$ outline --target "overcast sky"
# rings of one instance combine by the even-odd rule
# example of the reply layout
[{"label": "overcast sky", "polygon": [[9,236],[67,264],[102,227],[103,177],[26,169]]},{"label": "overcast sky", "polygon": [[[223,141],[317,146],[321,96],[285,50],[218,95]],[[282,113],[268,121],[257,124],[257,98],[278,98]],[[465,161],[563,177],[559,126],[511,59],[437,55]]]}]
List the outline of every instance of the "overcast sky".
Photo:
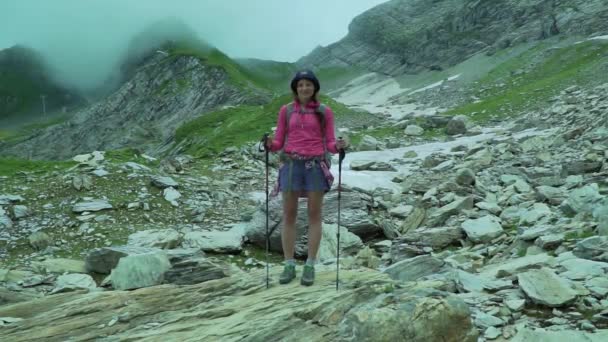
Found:
[{"label": "overcast sky", "polygon": [[85,84],[93,84],[114,65],[131,37],[152,22],[173,16],[182,19],[205,40],[232,57],[249,57],[292,62],[305,55],[319,45],[325,46],[339,40],[346,35],[349,22],[357,15],[388,0],[161,0],[0,0],[0,50],[19,43],[38,49],[43,53],[54,67],[61,71],[68,80],[79,78]]}]

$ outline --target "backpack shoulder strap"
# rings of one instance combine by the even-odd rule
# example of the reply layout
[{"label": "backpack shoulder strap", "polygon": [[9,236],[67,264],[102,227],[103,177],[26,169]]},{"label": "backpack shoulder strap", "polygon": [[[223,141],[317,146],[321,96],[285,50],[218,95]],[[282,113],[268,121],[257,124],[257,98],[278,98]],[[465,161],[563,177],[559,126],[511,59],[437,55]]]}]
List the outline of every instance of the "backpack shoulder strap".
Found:
[{"label": "backpack shoulder strap", "polygon": [[316,110],[317,114],[320,116],[322,132],[324,135],[325,129],[325,120],[326,110],[327,106],[325,104],[321,103],[320,103]]},{"label": "backpack shoulder strap", "polygon": [[294,110],[294,104],[295,103],[291,102],[290,103],[286,105],[285,122],[285,133],[284,142],[283,146],[287,146],[289,129],[289,125],[292,114]]},{"label": "backpack shoulder strap", "polygon": [[321,102],[316,110],[316,111],[320,117],[321,129],[321,130],[323,137],[324,154],[329,166],[330,165],[331,158],[328,151],[327,146],[326,137],[325,130],[326,132],[325,118],[327,106]]}]

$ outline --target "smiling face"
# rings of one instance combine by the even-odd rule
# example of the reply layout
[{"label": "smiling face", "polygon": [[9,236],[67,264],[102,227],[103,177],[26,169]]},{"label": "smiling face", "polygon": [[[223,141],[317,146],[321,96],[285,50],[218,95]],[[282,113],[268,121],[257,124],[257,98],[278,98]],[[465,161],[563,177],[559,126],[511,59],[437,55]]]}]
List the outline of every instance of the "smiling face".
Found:
[{"label": "smiling face", "polygon": [[311,81],[307,79],[302,79],[297,82],[297,84],[296,89],[298,98],[300,103],[306,103],[313,99],[313,95],[315,94],[315,90],[314,83]]}]

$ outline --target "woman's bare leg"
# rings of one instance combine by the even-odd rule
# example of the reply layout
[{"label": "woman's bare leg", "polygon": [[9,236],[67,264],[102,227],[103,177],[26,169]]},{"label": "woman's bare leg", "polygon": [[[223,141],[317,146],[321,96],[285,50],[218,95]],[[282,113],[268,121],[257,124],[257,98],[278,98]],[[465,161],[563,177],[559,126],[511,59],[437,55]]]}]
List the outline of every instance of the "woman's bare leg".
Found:
[{"label": "woman's bare leg", "polygon": [[283,192],[283,222],[284,224],[281,236],[284,255],[285,260],[289,260],[294,258],[296,234],[296,224],[298,204],[298,192]]},{"label": "woman's bare leg", "polygon": [[322,233],[322,208],[324,193],[323,191],[316,192],[308,191],[308,217],[309,221],[308,240],[308,259],[312,260],[316,260],[320,244]]}]

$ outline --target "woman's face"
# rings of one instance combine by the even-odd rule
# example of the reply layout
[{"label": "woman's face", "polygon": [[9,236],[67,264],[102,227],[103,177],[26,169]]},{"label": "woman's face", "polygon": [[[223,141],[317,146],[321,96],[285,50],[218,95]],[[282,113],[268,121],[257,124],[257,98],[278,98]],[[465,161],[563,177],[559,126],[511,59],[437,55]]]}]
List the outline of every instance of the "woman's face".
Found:
[{"label": "woman's face", "polygon": [[311,99],[314,94],[315,87],[312,81],[306,79],[302,79],[298,81],[296,89],[297,90],[297,94],[300,100],[307,100]]}]

